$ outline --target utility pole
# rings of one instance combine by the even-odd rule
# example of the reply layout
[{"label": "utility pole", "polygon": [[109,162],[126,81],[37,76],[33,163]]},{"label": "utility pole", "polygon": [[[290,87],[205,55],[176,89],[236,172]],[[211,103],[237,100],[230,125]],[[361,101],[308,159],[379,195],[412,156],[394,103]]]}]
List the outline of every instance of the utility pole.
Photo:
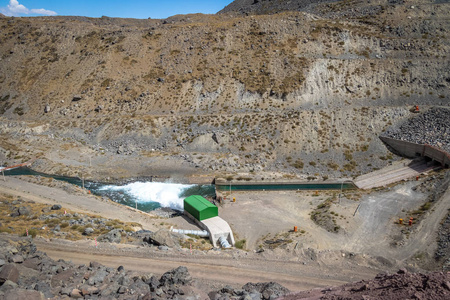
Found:
[{"label": "utility pole", "polygon": [[3,181],[7,182],[6,181],[6,179],[4,173],[4,169],[2,169]]}]

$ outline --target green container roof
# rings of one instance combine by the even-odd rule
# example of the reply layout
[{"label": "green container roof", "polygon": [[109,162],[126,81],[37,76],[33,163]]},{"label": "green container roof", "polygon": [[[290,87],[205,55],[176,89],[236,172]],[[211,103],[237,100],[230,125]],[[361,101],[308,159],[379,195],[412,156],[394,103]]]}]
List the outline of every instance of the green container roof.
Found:
[{"label": "green container roof", "polygon": [[201,196],[197,195],[193,195],[184,199],[184,210],[189,213],[199,221],[207,219],[218,216],[218,208],[207,200]]}]

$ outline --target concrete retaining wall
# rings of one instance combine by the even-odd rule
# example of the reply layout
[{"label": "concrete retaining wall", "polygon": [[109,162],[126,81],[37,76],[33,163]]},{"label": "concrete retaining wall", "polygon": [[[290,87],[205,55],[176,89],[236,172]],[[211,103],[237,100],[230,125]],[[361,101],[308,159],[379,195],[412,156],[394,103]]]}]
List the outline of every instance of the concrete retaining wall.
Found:
[{"label": "concrete retaining wall", "polygon": [[394,151],[403,156],[410,158],[418,157],[423,156],[427,157],[441,164],[447,168],[450,166],[450,154],[442,150],[430,145],[417,144],[405,141],[390,138],[386,137],[379,137],[387,146],[391,147]]}]

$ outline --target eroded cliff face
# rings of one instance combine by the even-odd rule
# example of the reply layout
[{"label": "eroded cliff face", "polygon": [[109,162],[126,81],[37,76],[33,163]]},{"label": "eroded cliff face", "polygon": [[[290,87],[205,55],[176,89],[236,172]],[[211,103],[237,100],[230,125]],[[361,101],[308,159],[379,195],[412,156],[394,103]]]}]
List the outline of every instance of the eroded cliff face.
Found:
[{"label": "eroded cliff face", "polygon": [[[406,1],[401,4],[389,4],[384,1],[374,1],[369,5],[359,1],[319,4],[313,9],[269,15],[240,16],[235,14],[174,16],[165,20],[94,19],[65,17],[37,18],[0,18],[0,47],[2,55],[0,73],[1,157],[10,164],[39,155],[46,163],[39,166],[48,171],[76,172],[65,165],[75,165],[76,157],[62,158],[53,153],[84,152],[95,158],[114,157],[125,162],[138,157],[164,161],[168,156],[194,172],[242,172],[275,170],[318,177],[352,175],[385,165],[392,157],[378,139],[378,135],[388,126],[409,117],[411,106],[448,105],[450,74],[448,53],[449,3]],[[149,168],[138,172],[150,173]]]}]

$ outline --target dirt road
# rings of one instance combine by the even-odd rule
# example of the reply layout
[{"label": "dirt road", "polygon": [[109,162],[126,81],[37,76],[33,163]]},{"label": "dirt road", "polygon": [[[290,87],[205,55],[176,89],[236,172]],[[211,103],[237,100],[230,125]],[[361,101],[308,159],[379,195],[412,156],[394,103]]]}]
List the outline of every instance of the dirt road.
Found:
[{"label": "dirt road", "polygon": [[236,287],[240,287],[248,282],[268,282],[273,281],[278,282],[292,291],[297,291],[320,287],[340,285],[351,280],[350,277],[346,280],[340,279],[350,275],[359,278],[372,278],[377,271],[357,270],[346,270],[339,274],[325,271],[326,267],[319,270],[318,266],[304,266],[300,262],[267,260],[234,256],[192,255],[185,253],[176,253],[160,256],[150,251],[148,253],[128,251],[124,254],[119,250],[100,250],[90,249],[86,251],[64,245],[59,245],[41,240],[36,240],[35,242],[39,250],[46,252],[51,258],[69,260],[77,264],[87,264],[92,261],[96,261],[110,267],[116,268],[121,265],[130,270],[142,273],[152,273],[159,276],[165,272],[181,265],[186,266],[193,278],[200,282],[200,287],[207,289],[213,286],[230,285]]}]

